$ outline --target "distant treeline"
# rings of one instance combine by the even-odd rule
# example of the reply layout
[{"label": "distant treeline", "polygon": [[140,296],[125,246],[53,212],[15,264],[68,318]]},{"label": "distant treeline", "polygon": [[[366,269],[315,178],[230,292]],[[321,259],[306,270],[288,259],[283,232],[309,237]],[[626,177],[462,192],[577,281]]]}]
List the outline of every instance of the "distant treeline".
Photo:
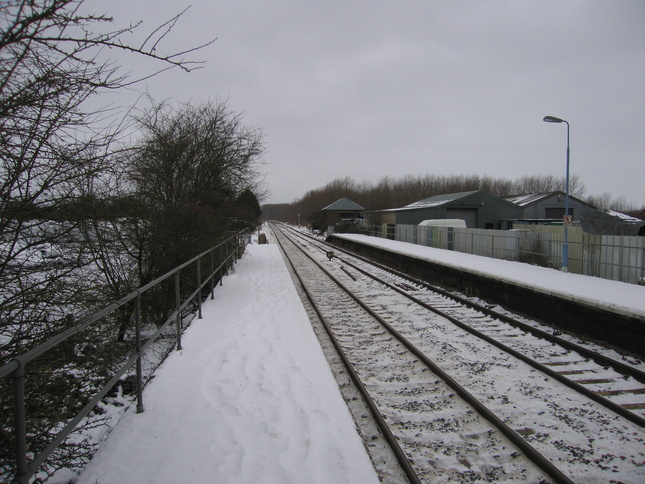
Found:
[{"label": "distant treeline", "polygon": [[38,219],[60,221],[76,221],[91,218],[105,220],[115,220],[121,218],[142,216],[142,205],[141,201],[132,196],[119,196],[99,198],[93,195],[84,195],[62,201],[56,204],[38,203],[31,201],[15,201],[9,200],[3,214],[9,219],[24,221]]},{"label": "distant treeline", "polygon": [[[293,223],[309,224],[321,209],[341,198],[347,198],[361,205],[368,211],[402,207],[419,200],[442,194],[481,190],[499,197],[555,191],[564,191],[565,179],[552,176],[525,176],[514,180],[474,175],[437,176],[428,174],[416,176],[409,175],[397,178],[387,176],[375,182],[357,182],[350,177],[335,179],[321,188],[308,191],[303,197],[291,203],[262,205],[263,217],[269,220],[277,220]],[[611,209],[636,215],[644,211],[645,206],[638,210],[627,203],[623,197],[613,199],[608,193],[598,197],[584,196],[585,188],[580,178],[574,175],[570,179],[570,194],[600,209]]]},{"label": "distant treeline", "polygon": [[[100,198],[92,194],[69,198],[51,205],[44,203],[40,204],[29,201],[16,202],[9,200],[3,208],[2,215],[8,220],[13,220],[22,222],[40,220],[76,222],[92,220],[115,221],[121,219],[145,219],[152,208],[144,201],[133,195],[107,196]],[[217,211],[219,223],[223,223],[229,229],[253,228],[256,224],[261,211],[259,204],[255,195],[251,190],[247,189],[236,198],[224,202]],[[187,211],[197,211],[202,209],[198,206],[194,206],[192,210],[188,206]],[[236,219],[234,224],[227,224],[224,220]]]}]

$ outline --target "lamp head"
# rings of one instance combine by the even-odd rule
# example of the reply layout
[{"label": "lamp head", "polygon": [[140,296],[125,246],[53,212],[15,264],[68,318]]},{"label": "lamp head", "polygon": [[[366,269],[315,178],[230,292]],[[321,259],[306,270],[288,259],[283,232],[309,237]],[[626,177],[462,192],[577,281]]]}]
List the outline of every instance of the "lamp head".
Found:
[{"label": "lamp head", "polygon": [[560,123],[565,122],[563,119],[552,116],[545,116],[543,119],[543,121],[553,123]]}]

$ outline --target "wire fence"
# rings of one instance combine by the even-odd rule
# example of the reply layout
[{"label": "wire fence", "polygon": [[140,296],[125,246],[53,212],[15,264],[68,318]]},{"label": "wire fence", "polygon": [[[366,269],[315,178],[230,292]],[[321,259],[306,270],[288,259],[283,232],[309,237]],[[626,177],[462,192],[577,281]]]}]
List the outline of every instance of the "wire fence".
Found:
[{"label": "wire fence", "polygon": [[[370,235],[432,247],[488,257],[510,260],[559,269],[562,265],[562,250],[564,242],[564,231],[562,226],[534,226],[530,229],[499,230],[384,224],[369,227],[366,233]],[[635,284],[645,285],[645,237],[595,235],[584,233],[580,227],[570,227],[568,235],[568,272],[592,276]]]},{"label": "wire fence", "polygon": [[[209,295],[213,298],[215,287],[241,255],[249,238],[248,229],[227,238],[221,243],[186,262],[80,322],[70,320],[69,328],[0,367],[0,383],[13,397],[12,405],[3,398],[3,411],[9,404],[13,409],[13,414],[5,425],[13,426],[13,435],[6,447],[14,447],[15,466],[7,455],[3,457],[0,481],[9,478],[15,483],[28,483],[32,478],[61,447],[69,447],[74,432],[100,408],[102,400],[118,385],[129,379],[135,396],[137,413],[144,411],[142,389],[151,376],[144,374],[145,363],[155,359],[157,366],[172,348],[181,349],[181,336],[187,324],[196,313],[198,318],[202,318],[202,300]],[[119,312],[124,312],[135,321],[130,344],[120,347],[125,349],[105,373],[99,376],[94,367],[107,357],[99,346],[106,345],[114,337],[106,338],[105,328],[114,326],[113,320]],[[144,299],[155,292],[163,292],[174,304],[174,310],[162,321],[147,325],[146,311],[151,307]],[[62,423],[50,425],[43,431],[37,428],[43,418],[42,402],[53,406],[55,415],[62,419]],[[62,375],[64,380],[75,380],[85,387],[91,387],[91,392],[72,385],[75,399],[70,403],[69,390],[58,384],[53,385]],[[87,370],[84,360],[94,360],[92,372],[82,373]],[[150,351],[165,352],[150,359]],[[159,341],[165,339],[171,343],[159,345]],[[93,349],[87,352],[88,344]],[[97,383],[88,380],[101,380]]]}]

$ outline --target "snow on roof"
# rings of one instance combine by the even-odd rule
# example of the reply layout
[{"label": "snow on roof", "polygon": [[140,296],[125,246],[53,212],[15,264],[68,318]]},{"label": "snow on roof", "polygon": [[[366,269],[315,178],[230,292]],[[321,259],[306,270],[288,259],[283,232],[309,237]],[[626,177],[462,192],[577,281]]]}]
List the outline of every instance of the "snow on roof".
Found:
[{"label": "snow on roof", "polygon": [[472,195],[479,192],[479,190],[474,191],[438,195],[412,203],[401,208],[385,210],[388,211],[393,211],[410,210],[437,207],[442,206]]},{"label": "snow on roof", "polygon": [[609,210],[604,210],[603,212],[613,217],[620,219],[620,221],[630,223],[639,223],[643,222],[643,221],[635,217],[619,212],[611,210],[607,209]]},{"label": "snow on roof", "polygon": [[545,193],[531,193],[523,195],[515,195],[511,197],[506,197],[506,200],[522,207],[533,204],[554,196],[561,196],[565,194],[561,192],[547,192]]},{"label": "snow on roof", "polygon": [[[547,192],[527,194],[505,197],[505,200],[513,203],[521,207],[525,207],[556,196],[565,196],[565,193],[561,191],[550,191],[552,192]],[[569,199],[593,208],[593,206],[569,194]]]},{"label": "snow on roof", "polygon": [[506,200],[511,202],[522,207],[533,204],[550,197],[556,194],[561,194],[561,192],[549,192],[545,193],[537,193],[518,195],[507,197]]},{"label": "snow on roof", "polygon": [[364,207],[361,206],[350,200],[346,198],[342,198],[322,209],[324,211],[363,211]]}]

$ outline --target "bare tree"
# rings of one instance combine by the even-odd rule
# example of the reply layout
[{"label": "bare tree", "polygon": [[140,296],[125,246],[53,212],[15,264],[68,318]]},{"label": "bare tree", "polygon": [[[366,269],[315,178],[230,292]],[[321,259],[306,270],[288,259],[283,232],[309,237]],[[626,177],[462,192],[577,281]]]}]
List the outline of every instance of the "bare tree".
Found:
[{"label": "bare tree", "polygon": [[63,265],[69,270],[58,270],[60,251],[58,247],[74,230],[74,223],[52,223],[52,219],[67,218],[60,211],[82,195],[84,190],[106,167],[106,154],[115,135],[114,128],[100,128],[104,112],[84,109],[88,100],[103,91],[117,89],[137,81],[121,74],[117,63],[102,57],[105,50],[124,51],[160,61],[162,69],[174,67],[190,71],[201,64],[186,57],[193,51],[165,53],[161,44],[178,20],[179,15],[155,29],[140,46],[126,44],[123,37],[138,28],[138,24],[97,34],[91,28],[111,24],[112,18],[79,13],[84,0],[10,0],[0,3],[0,184],[0,278],[3,294],[0,310],[3,333],[12,335],[0,340],[0,356],[5,357],[27,344],[29,328],[42,327],[43,319],[60,319],[60,310],[42,310],[37,318],[27,308],[44,305],[58,308],[78,298],[76,293],[61,292],[58,287],[73,288],[63,282],[70,273],[72,245],[65,246],[66,259]]},{"label": "bare tree", "polygon": [[589,197],[587,201],[599,210],[612,210],[625,213],[637,211],[637,207],[633,204],[627,201],[624,196],[620,195],[616,197],[612,197],[610,193],[603,193],[602,195]]},{"label": "bare tree", "polygon": [[[530,176],[525,176],[520,178],[514,182],[514,195],[540,193],[545,193],[553,191],[565,191],[566,178],[559,178],[552,175],[534,175]],[[571,175],[569,182],[569,193],[573,196],[580,198],[584,195],[585,189],[584,184],[578,175]]]},{"label": "bare tree", "polygon": [[[109,126],[107,110],[87,107],[97,94],[126,86],[171,67],[189,71],[202,65],[189,57],[199,47],[181,52],[168,51],[163,45],[181,14],[150,32],[141,45],[128,45],[126,36],[141,27],[138,22],[121,29],[112,27],[110,16],[82,14],[83,0],[3,0],[0,4],[0,364],[74,322],[66,313],[82,315],[101,301],[96,284],[88,284],[87,269],[93,258],[77,231],[82,212],[72,216],[71,207],[81,207],[80,202],[109,164],[108,156],[118,128]],[[69,408],[57,408],[48,413],[38,408],[33,427],[40,436],[29,442],[34,452],[46,444],[47,429],[68,418],[75,405],[70,403]],[[118,52],[127,53],[157,61],[158,71],[131,78],[121,73],[118,62],[106,56]],[[4,481],[11,472],[9,422],[3,421],[0,442],[0,480]],[[50,399],[51,395],[42,387],[29,390],[33,402]],[[3,415],[10,415],[10,403],[3,380],[0,409]],[[62,395],[74,394],[57,386],[55,391]],[[66,379],[67,371],[59,371],[60,380]]]},{"label": "bare tree", "polygon": [[210,102],[197,106],[187,104],[176,107],[167,102],[155,105],[137,118],[142,140],[132,151],[128,160],[127,176],[135,198],[141,202],[140,225],[142,258],[138,261],[141,283],[145,283],[213,245],[219,239],[229,235],[229,231],[238,228],[240,221],[236,215],[241,195],[247,191],[254,193],[262,193],[262,179],[259,167],[264,148],[262,130],[244,126],[241,116],[230,111],[224,102],[217,104]]}]

